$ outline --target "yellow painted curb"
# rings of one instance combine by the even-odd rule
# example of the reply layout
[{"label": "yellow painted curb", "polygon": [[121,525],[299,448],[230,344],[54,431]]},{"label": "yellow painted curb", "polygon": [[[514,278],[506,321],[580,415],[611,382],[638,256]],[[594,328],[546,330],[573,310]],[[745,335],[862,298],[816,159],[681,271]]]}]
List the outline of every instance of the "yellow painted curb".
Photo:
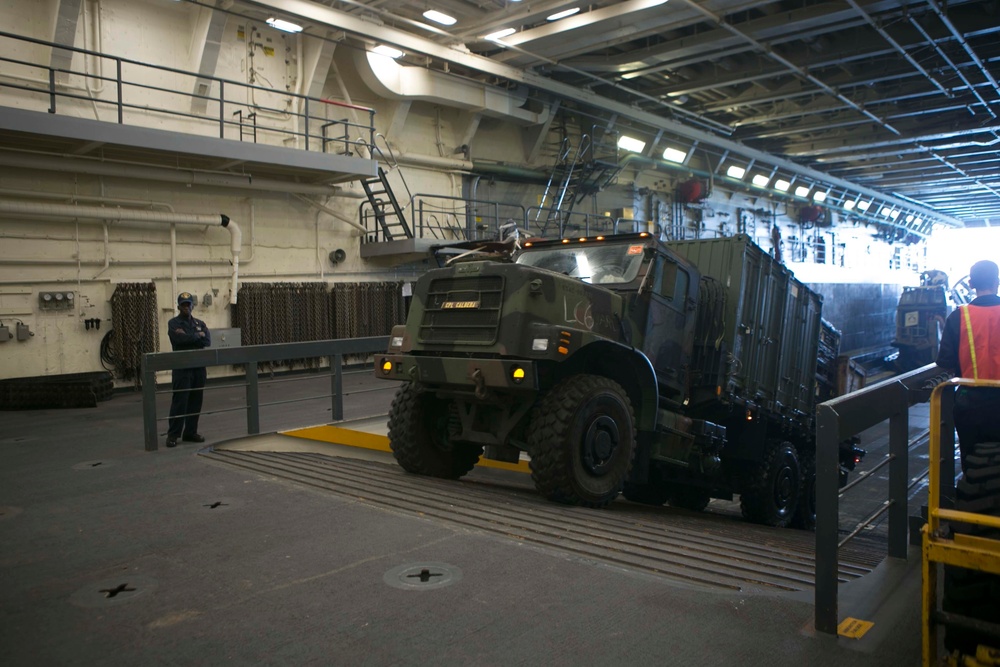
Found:
[{"label": "yellow painted curb", "polygon": [[[386,452],[390,452],[389,440],[386,436],[329,425],[316,426],[279,432],[283,435],[342,445]],[[516,463],[511,463],[481,459],[476,466],[506,470],[523,473],[530,473],[530,468],[527,461],[520,461]]]}]

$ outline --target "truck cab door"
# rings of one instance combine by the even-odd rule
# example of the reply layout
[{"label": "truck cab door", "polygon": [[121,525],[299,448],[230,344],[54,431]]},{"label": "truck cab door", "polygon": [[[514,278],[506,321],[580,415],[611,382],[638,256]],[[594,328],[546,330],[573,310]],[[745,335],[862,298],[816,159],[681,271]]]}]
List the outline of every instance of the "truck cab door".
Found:
[{"label": "truck cab door", "polygon": [[691,289],[698,284],[698,276],[693,276],[688,268],[669,256],[658,254],[650,268],[647,289],[648,307],[643,350],[653,365],[660,387],[661,395],[676,401],[682,401],[686,391],[693,342],[693,332],[696,313],[696,301]]}]

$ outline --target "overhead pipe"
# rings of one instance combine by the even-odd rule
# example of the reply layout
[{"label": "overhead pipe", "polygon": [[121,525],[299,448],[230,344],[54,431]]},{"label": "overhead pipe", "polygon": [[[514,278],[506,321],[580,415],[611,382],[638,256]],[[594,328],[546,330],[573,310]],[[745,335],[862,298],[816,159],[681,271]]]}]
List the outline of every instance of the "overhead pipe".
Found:
[{"label": "overhead pipe", "polygon": [[[0,215],[39,216],[61,218],[86,218],[113,221],[137,221],[141,222],[206,226],[220,225],[229,231],[231,240],[232,264],[232,305],[237,303],[239,260],[242,241],[242,234],[239,226],[224,214],[187,214],[104,207],[88,207],[69,205],[27,202],[0,201]],[[172,252],[172,262],[176,255]],[[171,228],[173,240],[173,226]]]}]

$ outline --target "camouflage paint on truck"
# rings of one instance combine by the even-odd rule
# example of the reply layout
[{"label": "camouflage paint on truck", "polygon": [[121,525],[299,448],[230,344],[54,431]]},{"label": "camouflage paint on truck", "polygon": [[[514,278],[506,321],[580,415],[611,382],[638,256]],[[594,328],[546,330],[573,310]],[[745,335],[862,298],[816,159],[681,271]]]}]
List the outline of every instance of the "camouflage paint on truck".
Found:
[{"label": "camouflage paint on truck", "polygon": [[423,275],[415,285],[407,324],[393,329],[389,351],[377,359],[377,375],[403,382],[389,416],[389,438],[396,458],[408,472],[455,478],[469,471],[481,455],[512,462],[527,451],[536,488],[552,500],[601,507],[623,492],[632,501],[702,509],[710,498],[740,494],[744,513],[752,520],[774,525],[809,524],[813,402],[821,300],[744,236],[665,245],[647,233],[526,243],[514,262],[458,261]]}]

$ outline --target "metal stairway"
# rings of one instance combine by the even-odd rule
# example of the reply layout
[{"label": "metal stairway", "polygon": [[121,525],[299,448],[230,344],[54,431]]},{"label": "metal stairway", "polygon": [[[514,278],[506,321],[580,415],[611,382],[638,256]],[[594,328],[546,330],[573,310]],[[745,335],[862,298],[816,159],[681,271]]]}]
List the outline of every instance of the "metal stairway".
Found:
[{"label": "metal stairway", "polygon": [[407,222],[403,211],[387,179],[387,172],[379,165],[376,177],[361,181],[376,220],[381,231],[381,240],[388,241],[413,238],[413,231]]},{"label": "metal stairway", "polygon": [[[618,156],[616,143],[614,150],[609,152],[604,144],[593,140],[593,134],[583,134],[572,158],[568,159],[572,149],[567,138],[563,140],[557,164],[551,174],[541,201],[536,221],[542,216],[542,210],[546,212],[545,222],[540,224],[540,232],[543,237],[551,229],[562,235],[567,221],[575,206],[588,196],[595,194],[608,185],[622,169]],[[545,206],[554,184],[558,179],[559,183],[553,196],[553,205],[546,210]]]}]

